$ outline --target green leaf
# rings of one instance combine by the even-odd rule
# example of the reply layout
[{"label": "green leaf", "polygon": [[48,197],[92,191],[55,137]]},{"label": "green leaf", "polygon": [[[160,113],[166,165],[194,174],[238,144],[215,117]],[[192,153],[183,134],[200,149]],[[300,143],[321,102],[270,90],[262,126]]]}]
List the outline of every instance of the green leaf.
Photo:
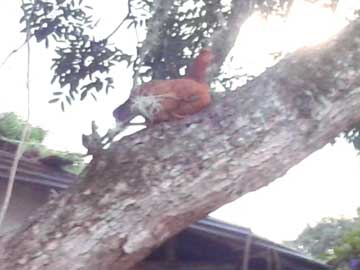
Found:
[{"label": "green leaf", "polygon": [[86,97],[88,93],[88,90],[84,90],[81,94],[80,96],[80,100],[84,100]]},{"label": "green leaf", "polygon": [[48,103],[52,103],[50,104],[55,103],[59,101],[59,98],[53,98],[55,99],[51,99]]},{"label": "green leaf", "polygon": [[66,99],[69,105],[73,104],[72,103],[71,98],[68,96],[66,96]]}]

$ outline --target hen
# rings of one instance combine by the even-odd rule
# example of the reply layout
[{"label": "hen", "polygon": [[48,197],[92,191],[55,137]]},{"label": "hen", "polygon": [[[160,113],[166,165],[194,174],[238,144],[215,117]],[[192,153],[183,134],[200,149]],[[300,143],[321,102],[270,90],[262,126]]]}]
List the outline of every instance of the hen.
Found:
[{"label": "hen", "polygon": [[211,97],[208,84],[206,80],[207,69],[211,63],[213,58],[213,54],[209,48],[203,48],[200,52],[189,68],[186,76],[180,79],[164,80],[154,80],[139,86],[133,90],[128,100],[113,111],[113,115],[118,122],[127,123],[137,115],[141,115],[145,118],[147,122],[155,123],[177,119],[181,119],[188,115],[196,113],[200,111],[211,103]]}]

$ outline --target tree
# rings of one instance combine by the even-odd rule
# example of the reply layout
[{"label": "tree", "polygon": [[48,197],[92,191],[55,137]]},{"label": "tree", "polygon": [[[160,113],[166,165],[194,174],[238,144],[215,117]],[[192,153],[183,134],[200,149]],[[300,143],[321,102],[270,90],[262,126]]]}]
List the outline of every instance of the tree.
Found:
[{"label": "tree", "polygon": [[[24,128],[25,124],[25,122],[14,113],[4,113],[0,115],[0,138],[6,138],[11,140],[15,140],[19,141],[21,138],[22,129]],[[41,143],[44,139],[46,135],[46,131],[38,127],[31,127],[31,131],[29,135],[29,141],[33,143]]]},{"label": "tree", "polygon": [[340,245],[342,245],[345,235],[351,232],[359,226],[359,217],[351,219],[339,218],[324,218],[318,223],[314,226],[308,226],[298,237],[295,241],[291,241],[284,243],[292,247],[297,249],[300,251],[310,255],[315,258],[327,261],[334,259],[335,253],[336,248]]},{"label": "tree", "polygon": [[19,231],[14,234],[4,236],[0,248],[0,269],[131,269],[154,248],[190,224],[222,205],[272,182],[311,153],[328,143],[339,133],[360,120],[358,113],[360,102],[359,88],[360,84],[360,44],[359,40],[360,20],[356,20],[335,39],[326,44],[310,49],[303,49],[287,57],[255,79],[236,91],[215,95],[213,104],[208,110],[176,123],[166,123],[151,127],[115,143],[108,149],[97,153],[91,162],[78,185],[49,202]]},{"label": "tree", "polygon": [[[40,127],[35,127],[31,125],[30,130],[29,138],[26,146],[24,155],[34,158],[41,158],[49,156],[55,156],[69,161],[69,165],[65,169],[70,172],[78,174],[80,173],[84,166],[82,156],[81,154],[62,151],[58,151],[46,148],[42,143],[46,136],[46,131]],[[14,113],[12,112],[0,114],[0,140],[2,144],[6,144],[5,148],[13,152],[15,152],[18,144],[21,139],[22,131],[25,126],[26,122]]]},{"label": "tree", "polygon": [[335,247],[334,250],[335,253],[331,262],[335,265],[340,269],[347,269],[358,270],[360,267],[360,225],[357,221],[356,227],[352,230],[345,233],[340,244]]},{"label": "tree", "polygon": [[359,207],[357,217],[350,219],[338,218],[325,218],[313,227],[307,227],[299,236],[295,241],[291,241],[284,243],[290,246],[308,254],[316,258],[324,261],[338,269],[349,269],[356,270],[360,265],[360,222],[360,209]]}]

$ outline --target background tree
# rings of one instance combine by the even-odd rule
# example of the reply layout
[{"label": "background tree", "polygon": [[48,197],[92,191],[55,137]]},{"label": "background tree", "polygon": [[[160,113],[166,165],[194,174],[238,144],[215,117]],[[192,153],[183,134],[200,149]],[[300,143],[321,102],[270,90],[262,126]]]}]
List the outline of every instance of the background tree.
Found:
[{"label": "background tree", "polygon": [[337,245],[334,249],[334,254],[333,258],[330,262],[338,268],[341,269],[347,269],[356,270],[360,269],[360,223],[358,219],[356,228],[345,233],[340,244]]},{"label": "background tree", "polygon": [[[20,118],[14,113],[10,112],[11,113],[4,113],[0,114],[0,138],[13,140],[18,141],[21,139],[21,134],[23,129],[25,125],[25,121]],[[42,143],[46,135],[46,131],[38,127],[31,126],[31,131],[29,135],[29,142],[34,143]]]},{"label": "background tree", "polygon": [[351,219],[339,218],[324,218],[318,223],[314,226],[308,226],[298,237],[295,241],[291,241],[285,242],[285,244],[313,257],[326,261],[334,258],[335,254],[335,248],[340,245],[343,244],[345,235],[346,235],[356,229],[359,225],[359,216]]},{"label": "background tree", "polygon": [[[25,150],[24,155],[28,157],[37,158],[41,158],[49,156],[56,156],[62,158],[71,162],[71,165],[67,166],[65,169],[70,172],[78,174],[81,172],[84,167],[83,159],[81,154],[62,151],[58,151],[49,149],[43,145],[43,141],[46,136],[46,131],[39,127],[31,126],[29,136]],[[11,152],[15,152],[15,149],[21,139],[22,131],[25,126],[25,121],[23,120],[13,112],[5,113],[0,115],[0,142],[4,148],[10,150]]]},{"label": "background tree", "polygon": [[295,241],[286,242],[285,244],[298,250],[332,265],[338,269],[348,269],[357,270],[360,266],[360,209],[359,207],[357,216],[351,219],[337,218],[325,218],[313,227],[307,227],[299,236]]}]

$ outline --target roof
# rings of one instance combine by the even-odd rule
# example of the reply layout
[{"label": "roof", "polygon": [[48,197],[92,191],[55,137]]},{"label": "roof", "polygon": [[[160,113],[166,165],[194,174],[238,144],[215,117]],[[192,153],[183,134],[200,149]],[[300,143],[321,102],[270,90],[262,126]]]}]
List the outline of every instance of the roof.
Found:
[{"label": "roof", "polygon": [[[36,159],[21,157],[17,170],[15,178],[16,181],[39,184],[55,188],[61,188],[65,189],[77,179],[77,176],[62,170],[57,170],[40,162]],[[14,153],[4,151],[0,149],[0,180],[8,180],[10,171],[14,158]]]},{"label": "roof", "polygon": [[274,250],[277,252],[294,260],[301,260],[305,264],[310,267],[318,269],[330,269],[331,267],[321,262],[315,260],[297,251],[282,245],[273,242],[266,239],[253,234],[250,229],[227,223],[213,218],[207,217],[207,218],[200,220],[192,225],[191,225],[189,229],[195,231],[208,234],[227,239],[232,242],[236,243],[241,241],[243,244],[250,235],[252,238],[252,245]]}]

